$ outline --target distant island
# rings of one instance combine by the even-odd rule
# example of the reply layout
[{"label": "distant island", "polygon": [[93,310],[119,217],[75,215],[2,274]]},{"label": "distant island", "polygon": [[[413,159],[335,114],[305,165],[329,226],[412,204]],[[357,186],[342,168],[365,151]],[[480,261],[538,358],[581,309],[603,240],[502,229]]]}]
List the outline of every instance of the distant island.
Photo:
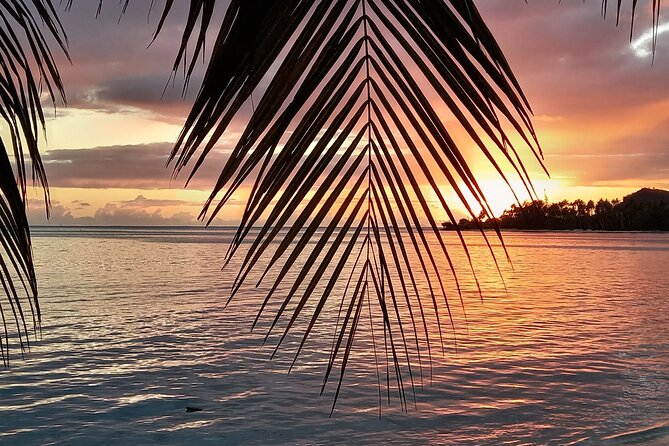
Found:
[{"label": "distant island", "polygon": [[626,196],[621,200],[616,199],[610,200],[601,199],[596,202],[591,200],[587,202],[579,199],[571,202],[565,200],[555,203],[539,200],[527,201],[520,205],[513,205],[502,213],[500,217],[491,220],[483,211],[478,218],[469,219],[463,218],[456,225],[451,222],[442,222],[443,228],[447,230],[488,229],[500,228],[505,229],[536,230],[588,230],[611,231],[669,231],[669,191],[650,188],[645,188]]}]

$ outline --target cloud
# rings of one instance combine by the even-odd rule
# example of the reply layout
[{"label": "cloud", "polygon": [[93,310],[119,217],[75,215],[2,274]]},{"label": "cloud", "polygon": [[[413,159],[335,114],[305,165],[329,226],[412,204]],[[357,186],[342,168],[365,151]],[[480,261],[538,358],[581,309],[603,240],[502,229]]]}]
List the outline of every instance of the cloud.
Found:
[{"label": "cloud", "polygon": [[645,152],[640,153],[618,154],[595,154],[573,155],[562,155],[551,161],[551,165],[560,172],[562,177],[569,177],[580,186],[590,186],[604,183],[611,185],[617,182],[636,182],[638,188],[651,184],[655,185],[658,181],[666,183],[669,178],[669,153]]},{"label": "cloud", "polygon": [[186,212],[179,212],[167,217],[163,216],[161,209],[156,209],[151,212],[147,210],[139,208],[130,208],[113,204],[108,204],[97,210],[93,218],[94,221],[98,224],[121,226],[126,225],[191,225],[196,224],[196,219],[190,214]]},{"label": "cloud", "polygon": [[669,23],[664,23],[666,24],[659,25],[656,30],[651,27],[641,34],[638,38],[631,42],[631,47],[637,57],[644,58],[650,58],[653,54],[653,40],[660,35],[669,31]]},{"label": "cloud", "polygon": [[[173,147],[169,142],[148,144],[109,146],[86,149],[57,149],[46,152],[42,157],[46,170],[50,186],[62,188],[87,188],[96,189],[113,188],[154,190],[159,189],[183,189],[190,172],[189,166],[193,165],[198,156],[174,179],[171,166],[167,167],[168,157]],[[188,185],[188,190],[212,190],[229,156],[229,151],[222,147],[231,145],[230,140],[224,138],[208,155]],[[241,185],[252,186],[254,178],[253,172]],[[337,162],[339,155],[335,155],[333,163]]]},{"label": "cloud", "polygon": [[[196,90],[192,87],[184,93],[182,87],[177,84],[167,83],[168,77],[163,71],[153,73],[145,73],[114,79],[101,79],[94,85],[74,85],[68,89],[68,108],[59,110],[59,116],[67,116],[77,109],[93,110],[106,113],[143,114],[148,112],[150,117],[156,121],[174,124],[182,124],[189,112],[195,97]],[[201,81],[201,76],[199,72],[191,81],[191,85],[199,85]]]},{"label": "cloud", "polygon": [[[649,59],[636,56],[629,39],[630,11],[625,8],[618,27],[611,7],[606,19],[601,18],[601,2],[510,2],[506,0],[492,0],[477,4],[498,41],[536,113],[565,117],[586,115],[590,117],[601,110],[620,109],[651,103],[669,95],[669,84],[666,80],[669,62],[669,34],[660,35],[655,63],[652,67]],[[639,8],[635,22],[635,38],[641,38],[651,25],[649,12]]]},{"label": "cloud", "polygon": [[540,115],[534,118],[535,123],[536,122],[545,122],[552,123],[564,121],[564,117],[560,116]]},{"label": "cloud", "polygon": [[[78,216],[73,213],[73,209],[60,202],[52,202],[49,219],[47,219],[44,207],[44,201],[38,200],[33,200],[29,203],[28,218],[32,225],[78,225],[105,226],[109,225],[118,226],[149,225],[153,226],[170,225],[195,225],[199,223],[193,214],[179,209],[185,206],[193,206],[193,202],[177,200],[156,200],[148,199],[140,195],[133,200],[124,201],[113,203],[108,203],[96,210],[92,216]],[[171,208],[173,212],[169,215],[165,212]],[[78,204],[77,199],[73,203]]]},{"label": "cloud", "polygon": [[[53,187],[156,189],[183,188],[188,171],[172,180],[172,169],[166,166],[169,154],[173,146],[169,143],[155,143],[136,145],[100,147],[88,149],[61,149],[51,150],[42,155],[49,180],[49,184]],[[212,151],[188,188],[208,190],[213,186],[221,168],[227,160],[227,154],[221,149]]]},{"label": "cloud", "polygon": [[[189,109],[206,66],[206,60],[196,64],[188,94],[182,99],[183,76],[178,71],[168,85],[180,42],[175,36],[181,36],[188,12],[187,2],[174,2],[171,13],[164,25],[162,32],[154,42],[153,37],[161,12],[160,4],[150,10],[147,2],[130,2],[126,12],[122,14],[123,7],[116,2],[105,2],[100,16],[96,17],[98,1],[77,1],[69,12],[60,12],[61,20],[68,36],[68,50],[72,60],[70,65],[62,54],[56,54],[60,72],[65,84],[69,107],[119,112],[132,106],[153,114],[160,120],[183,120]],[[226,2],[217,3],[214,24],[221,15]],[[212,47],[216,29],[212,29],[208,37],[208,48]]]},{"label": "cloud", "polygon": [[642,133],[637,133],[614,139],[607,140],[602,144],[591,146],[580,146],[576,145],[563,147],[561,153],[547,155],[547,162],[553,171],[558,172],[560,176],[570,178],[579,185],[596,185],[603,183],[610,185],[620,182],[636,182],[636,188],[652,185],[658,186],[669,182],[669,134],[665,133],[669,125],[669,120],[659,122],[657,126]]},{"label": "cloud", "polygon": [[[144,74],[110,80],[97,90],[97,99],[101,101],[147,108],[175,104],[181,105],[181,108],[188,108],[195,95],[192,88],[186,91],[186,96],[182,95],[183,90],[176,85],[168,84],[164,73]],[[203,78],[199,75],[191,80],[191,84],[198,86]]]},{"label": "cloud", "polygon": [[167,199],[150,199],[141,195],[132,200],[127,200],[119,202],[122,207],[130,209],[135,208],[157,207],[180,206],[201,206],[202,202]]}]

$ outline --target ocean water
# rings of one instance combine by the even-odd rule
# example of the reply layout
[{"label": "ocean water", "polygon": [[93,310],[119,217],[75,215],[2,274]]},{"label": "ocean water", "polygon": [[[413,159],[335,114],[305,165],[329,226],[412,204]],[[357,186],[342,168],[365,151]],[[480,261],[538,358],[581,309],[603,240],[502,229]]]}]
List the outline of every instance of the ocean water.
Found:
[{"label": "ocean water", "polygon": [[[0,372],[0,444],[427,444],[470,445],[669,444],[669,234],[615,233],[506,233],[505,239],[513,266],[500,259],[503,283],[480,236],[467,235],[483,294],[481,299],[453,233],[446,234],[461,282],[467,320],[456,296],[452,298],[455,328],[444,326],[445,350],[433,349],[431,368],[423,363],[422,381],[415,371],[415,399],[408,388],[408,413],[403,412],[395,388],[388,399],[384,388],[379,406],[379,383],[368,330],[361,327],[334,413],[330,416],[335,387],[331,385],[320,395],[332,334],[332,323],[324,322],[289,375],[293,344],[289,342],[272,360],[273,338],[263,345],[267,319],[254,332],[249,329],[267,289],[248,286],[225,308],[236,265],[220,270],[232,230],[173,228],[37,228],[33,237],[44,317],[42,334],[24,360],[14,355],[9,369]],[[323,314],[328,315],[338,304],[335,298]],[[187,405],[202,408],[201,412],[186,413]]]}]

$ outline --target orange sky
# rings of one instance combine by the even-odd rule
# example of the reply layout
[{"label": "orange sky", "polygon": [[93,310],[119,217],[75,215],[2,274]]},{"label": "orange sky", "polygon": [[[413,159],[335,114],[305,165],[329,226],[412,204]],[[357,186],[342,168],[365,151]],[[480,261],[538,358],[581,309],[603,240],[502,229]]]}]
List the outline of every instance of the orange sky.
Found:
[{"label": "orange sky", "polygon": [[[526,157],[537,192],[553,201],[580,198],[589,199],[621,197],[642,187],[669,188],[669,23],[660,27],[659,46],[653,66],[647,34],[650,24],[644,10],[638,19],[634,39],[630,44],[628,21],[616,29],[614,19],[601,19],[599,2],[529,2],[506,0],[479,1],[482,13],[505,53],[534,109],[536,126],[551,178],[542,173],[537,163]],[[240,122],[222,139],[216,152],[186,191],[182,179],[170,180],[170,171],[165,168],[166,157],[188,110],[188,98],[181,100],[179,84],[161,97],[174,58],[176,42],[166,37],[180,32],[178,21],[168,24],[168,30],[147,50],[154,28],[146,23],[146,9],[134,1],[119,24],[119,8],[110,1],[99,20],[94,20],[97,2],[84,2],[62,16],[70,38],[72,67],[61,58],[61,68],[68,94],[69,109],[58,108],[57,117],[49,120],[44,154],[54,206],[52,224],[193,224],[233,140],[242,128]],[[513,198],[468,140],[460,138],[496,213],[509,205]],[[37,190],[31,198],[30,215],[33,223],[44,223],[42,196]],[[238,197],[218,220],[218,224],[234,224],[244,202]]]}]

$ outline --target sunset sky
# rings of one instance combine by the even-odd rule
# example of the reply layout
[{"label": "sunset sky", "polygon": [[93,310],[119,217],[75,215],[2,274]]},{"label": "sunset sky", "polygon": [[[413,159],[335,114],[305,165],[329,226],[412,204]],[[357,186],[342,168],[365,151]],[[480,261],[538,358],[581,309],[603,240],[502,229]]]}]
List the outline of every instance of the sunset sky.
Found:
[{"label": "sunset sky", "polygon": [[[546,194],[551,201],[580,198],[589,199],[621,197],[642,187],[669,188],[669,22],[660,28],[657,51],[652,65],[649,12],[640,11],[633,40],[629,42],[629,17],[623,17],[621,27],[615,28],[615,17],[601,18],[599,1],[575,2],[504,0],[485,0],[477,3],[504,51],[534,109],[536,126],[551,179],[546,178],[536,163],[528,162],[538,195]],[[189,109],[189,97],[182,101],[180,79],[160,97],[169,78],[180,32],[178,14],[174,14],[168,27],[148,49],[158,14],[147,19],[148,2],[134,1],[119,23],[120,9],[116,2],[107,2],[100,18],[94,19],[97,2],[76,2],[72,11],[61,15],[68,34],[73,65],[60,58],[69,104],[67,110],[59,107],[54,118],[49,120],[43,155],[51,188],[53,207],[51,224],[193,224],[225,158],[236,128],[222,142],[187,190],[183,188],[185,178],[170,179],[171,170],[165,168],[166,158]],[[481,182],[497,212],[511,203],[511,194],[504,191],[488,166],[479,168]],[[46,222],[39,190],[30,196],[30,219],[35,225]],[[233,202],[216,224],[235,224],[241,204]],[[197,86],[199,73],[191,83]]]}]

